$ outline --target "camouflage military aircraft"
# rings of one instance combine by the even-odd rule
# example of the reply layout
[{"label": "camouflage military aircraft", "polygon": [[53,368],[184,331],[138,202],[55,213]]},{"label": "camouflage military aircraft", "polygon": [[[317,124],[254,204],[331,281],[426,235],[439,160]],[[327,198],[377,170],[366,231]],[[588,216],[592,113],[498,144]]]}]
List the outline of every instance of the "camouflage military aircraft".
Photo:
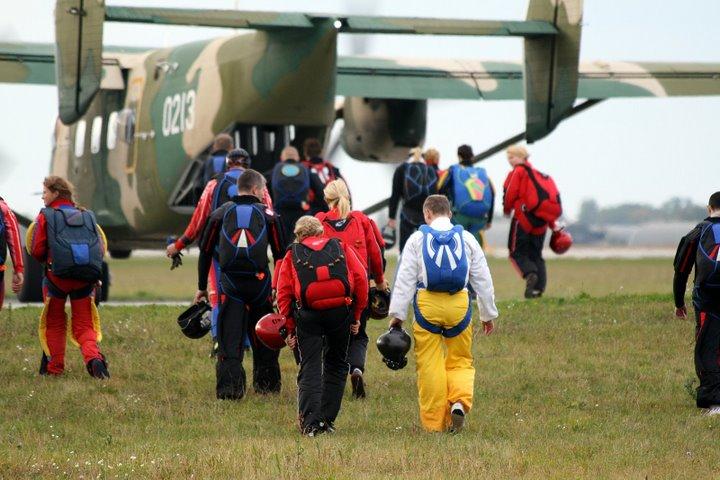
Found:
[{"label": "camouflage military aircraft", "polygon": [[[201,186],[202,162],[216,133],[228,132],[253,155],[255,169],[269,170],[286,144],[299,144],[310,135],[324,140],[337,117],[345,119],[340,142],[348,154],[357,159],[387,162],[402,161],[409,147],[424,143],[428,98],[490,100],[525,99],[527,131],[519,136],[532,143],[548,134],[575,110],[578,97],[595,101],[616,97],[720,94],[720,64],[607,62],[579,63],[583,0],[531,0],[525,21],[501,21],[395,18],[271,12],[174,9],[106,6],[103,0],[57,0],[55,14],[56,44],[0,44],[0,82],[57,84],[59,104],[50,172],[70,179],[77,187],[78,201],[94,210],[109,239],[111,255],[126,258],[132,249],[161,247],[167,234],[180,231],[192,210]],[[337,56],[337,35],[355,33],[512,36],[524,38],[525,53],[523,62],[499,62],[395,59]],[[245,28],[252,32],[160,49],[104,47],[102,41],[104,21]],[[29,284],[37,293],[37,275],[28,275]],[[336,106],[336,96],[345,96],[342,104]]]}]

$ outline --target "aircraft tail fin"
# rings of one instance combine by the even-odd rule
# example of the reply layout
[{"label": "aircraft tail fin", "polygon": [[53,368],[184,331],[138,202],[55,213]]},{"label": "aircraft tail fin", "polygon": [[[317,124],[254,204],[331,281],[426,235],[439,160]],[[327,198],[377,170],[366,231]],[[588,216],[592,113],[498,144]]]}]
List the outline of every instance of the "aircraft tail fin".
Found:
[{"label": "aircraft tail fin", "polygon": [[65,124],[73,123],[85,113],[99,90],[102,76],[102,48],[103,26],[105,14],[104,0],[57,0],[55,11],[55,28],[56,34],[55,57],[55,70],[59,99],[59,116]]},{"label": "aircraft tail fin", "polygon": [[527,17],[529,21],[547,21],[559,31],[556,36],[534,37],[525,38],[524,81],[526,109],[526,123],[527,141],[531,143],[544,137],[552,131],[557,125],[572,109],[577,96],[579,56],[582,25],[583,0],[530,0]]}]

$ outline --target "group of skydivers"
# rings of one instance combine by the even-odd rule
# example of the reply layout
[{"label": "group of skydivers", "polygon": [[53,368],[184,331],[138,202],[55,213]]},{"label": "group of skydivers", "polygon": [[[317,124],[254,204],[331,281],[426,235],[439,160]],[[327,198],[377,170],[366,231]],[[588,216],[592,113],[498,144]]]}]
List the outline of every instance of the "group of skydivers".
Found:
[{"label": "group of skydivers", "polygon": [[[471,349],[471,299],[476,299],[486,334],[492,332],[497,312],[489,269],[481,247],[482,231],[491,226],[495,192],[484,169],[473,165],[473,150],[465,144],[458,149],[459,163],[442,172],[438,169],[439,152],[414,148],[393,175],[389,221],[382,233],[372,219],[351,207],[351,195],[338,169],[321,157],[322,146],[317,139],[307,139],[303,145],[304,159],[292,145],[283,149],[273,170],[264,174],[251,169],[251,157],[245,150],[232,148],[232,138],[220,134],[205,165],[207,183],[185,233],[167,247],[167,256],[177,258],[183,248],[197,240],[200,251],[196,304],[178,319],[185,334],[195,339],[210,330],[217,359],[217,398],[242,399],[247,386],[242,361],[246,345],[253,349],[253,388],[261,394],[280,391],[279,347],[290,345],[300,366],[298,377],[298,404],[301,432],[311,435],[334,429],[348,375],[354,399],[367,396],[364,378],[368,340],[366,325],[369,318],[392,317],[389,330],[377,343],[389,368],[403,368],[410,345],[409,335],[401,328],[408,307],[413,303],[421,419],[426,430],[459,430],[472,403],[474,373]],[[515,167],[505,183],[507,214],[516,208],[511,253],[526,278],[526,297],[539,297],[545,289],[545,271],[541,251],[546,228],[561,215],[560,197],[551,178],[533,169],[522,146],[508,149],[509,162]],[[394,246],[398,205],[402,202],[399,228],[401,257],[391,298],[385,275],[385,249]],[[211,325],[201,325],[202,313],[210,308]],[[569,235],[555,242],[566,250]],[[530,198],[527,192],[536,187],[540,191]],[[268,246],[275,262],[271,272]]]},{"label": "group of skydivers", "polygon": [[[354,399],[367,396],[364,378],[368,339],[365,329],[368,318],[390,318],[388,331],[376,341],[385,364],[392,369],[404,368],[411,342],[402,325],[412,304],[414,316],[413,332],[421,423],[426,430],[459,432],[472,405],[474,378],[472,347],[472,299],[476,302],[484,334],[492,334],[497,313],[492,280],[482,247],[482,231],[491,227],[495,192],[484,169],[474,166],[472,149],[465,144],[458,149],[458,164],[439,171],[437,151],[414,149],[394,173],[388,225],[381,232],[373,220],[352,208],[350,192],[336,167],[321,158],[322,145],[314,138],[304,142],[304,160],[292,145],[285,148],[271,173],[253,171],[249,153],[233,148],[231,136],[218,135],[206,166],[208,180],[185,234],[166,247],[176,266],[183,249],[196,240],[200,250],[195,305],[177,319],[186,335],[196,339],[211,331],[216,362],[216,396],[220,399],[242,399],[247,389],[242,359],[248,346],[253,350],[253,388],[262,395],[280,392],[279,350],[286,343],[298,361],[298,406],[300,431],[308,437],[334,431],[348,375]],[[92,212],[74,204],[72,184],[53,175],[42,182],[44,207],[30,226],[25,241],[28,253],[46,266],[43,287],[45,301],[38,332],[43,351],[39,374],[62,375],[67,331],[80,348],[89,374],[102,380],[110,377],[107,361],[97,346],[102,334],[93,295],[101,275],[107,241]],[[675,260],[674,291],[677,317],[686,317],[685,286],[694,264],[696,273],[693,297],[697,320],[696,371],[700,379],[696,405],[720,414],[720,267],[720,191],[710,196],[708,217],[681,240]],[[512,169],[504,184],[503,212],[512,217],[509,245],[510,257],[525,280],[525,297],[538,298],[545,290],[546,278],[542,249],[547,228],[552,228],[551,249],[562,254],[573,242],[556,222],[561,213],[560,197],[552,178],[533,168],[524,147],[512,146],[506,152]],[[16,217],[0,198],[2,277],[7,249],[14,263],[13,290],[17,292],[24,282],[21,244]],[[400,254],[392,295],[385,277],[385,249],[394,245],[397,213],[400,200]],[[69,296],[72,314],[69,330],[64,307]],[[268,248],[275,262],[271,272]],[[210,309],[209,322],[201,315]]]}]

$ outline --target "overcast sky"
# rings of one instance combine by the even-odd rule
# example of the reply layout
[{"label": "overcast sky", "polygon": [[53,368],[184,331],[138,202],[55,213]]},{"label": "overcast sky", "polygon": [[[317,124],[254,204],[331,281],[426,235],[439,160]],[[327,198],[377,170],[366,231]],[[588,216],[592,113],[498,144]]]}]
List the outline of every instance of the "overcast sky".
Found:
[{"label": "overcast sky", "polygon": [[[720,144],[717,140],[720,123],[720,97],[664,99],[612,99],[562,124],[551,136],[529,147],[536,167],[553,175],[560,187],[568,215],[575,216],[583,198],[595,198],[602,206],[630,201],[658,204],[673,196],[684,196],[704,205],[710,193],[720,189]],[[618,2],[586,0],[581,60],[691,61],[720,63],[720,28],[720,1],[700,0],[683,4],[645,0]],[[0,194],[22,212],[35,212],[41,205],[37,192],[49,165],[51,128],[57,111],[55,87],[0,84],[0,163],[5,173],[0,179]],[[296,11],[312,4],[312,11],[414,16],[489,19],[523,19],[527,1],[489,0],[352,1],[315,0],[311,2],[207,0],[137,1],[126,0],[109,4],[199,8],[229,8]],[[442,153],[442,167],[455,161],[454,151],[459,143],[470,143],[478,152],[524,129],[524,107],[521,101],[487,102],[457,101],[430,101],[426,146],[435,146]],[[365,36],[351,41],[340,41],[340,54],[359,48],[369,55],[406,57],[522,60],[522,43],[519,39]],[[52,2],[45,0],[26,0],[22,2],[6,2],[0,21],[0,41],[53,42]],[[232,34],[232,30],[189,27],[163,27],[128,24],[105,24],[105,45],[169,46],[201,38]],[[389,195],[391,166],[365,166],[340,155],[335,160],[347,174],[359,208]],[[497,155],[484,162],[496,184],[503,181],[508,168],[503,155]],[[387,179],[387,190],[362,186],[361,171],[364,178],[382,173]]]}]

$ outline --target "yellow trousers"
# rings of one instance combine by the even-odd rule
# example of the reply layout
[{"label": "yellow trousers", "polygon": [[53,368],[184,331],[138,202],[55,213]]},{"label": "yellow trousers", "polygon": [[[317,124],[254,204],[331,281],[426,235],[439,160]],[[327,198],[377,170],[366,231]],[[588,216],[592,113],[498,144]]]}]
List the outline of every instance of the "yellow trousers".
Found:
[{"label": "yellow trousers", "polygon": [[[467,414],[472,408],[475,370],[473,366],[472,345],[472,323],[458,336],[449,338],[426,330],[415,321],[413,328],[415,347],[420,416],[423,427],[429,431],[445,431],[450,424],[450,406],[459,401]],[[417,296],[417,307],[423,318],[431,324],[447,329],[451,328],[460,323],[467,314],[469,306],[467,290],[451,295],[447,293],[419,290]]]}]

